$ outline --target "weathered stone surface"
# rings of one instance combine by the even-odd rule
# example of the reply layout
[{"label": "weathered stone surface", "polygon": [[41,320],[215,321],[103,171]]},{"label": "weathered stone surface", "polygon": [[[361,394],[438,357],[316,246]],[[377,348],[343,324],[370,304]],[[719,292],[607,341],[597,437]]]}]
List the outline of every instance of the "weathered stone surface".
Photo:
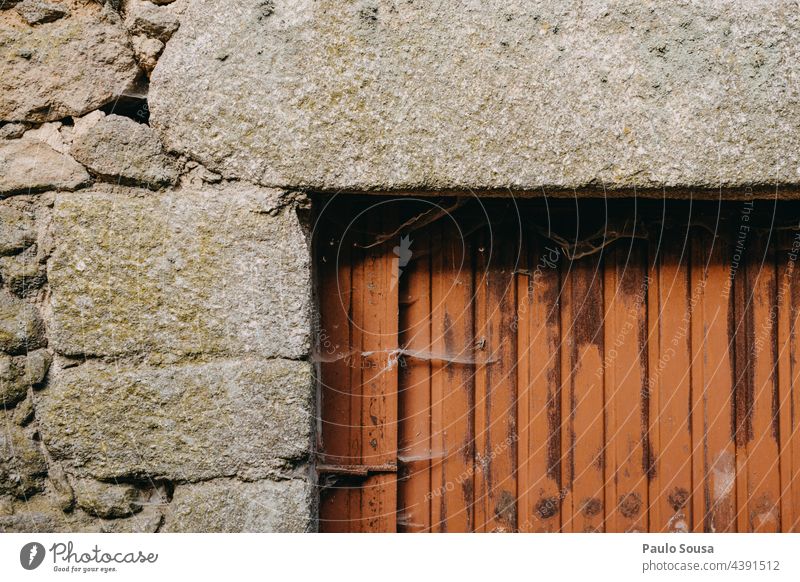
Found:
[{"label": "weathered stone surface", "polygon": [[14,423],[20,426],[26,426],[33,420],[35,411],[34,411],[31,399],[26,399],[16,405],[12,412],[12,419]]},{"label": "weathered stone surface", "polygon": [[141,511],[144,492],[135,486],[128,484],[103,483],[92,479],[78,479],[73,487],[75,493],[77,506],[91,515],[104,518],[117,518],[126,517]]},{"label": "weathered stone surface", "polygon": [[51,360],[49,353],[45,350],[37,350],[24,356],[14,357],[0,354],[0,407],[5,408],[12,407],[25,398],[29,387],[39,385],[44,379],[48,370]]},{"label": "weathered stone surface", "polygon": [[26,131],[24,137],[30,139],[35,139],[44,142],[57,152],[64,154],[68,154],[68,148],[64,142],[60,129],[63,127],[61,122],[48,122],[36,128]]},{"label": "weathered stone surface", "polygon": [[264,481],[245,483],[235,480],[221,479],[208,482],[177,486],[173,499],[166,511],[163,531],[172,532],[305,532],[312,530],[312,490],[308,483],[296,479],[278,482]]},{"label": "weathered stone surface", "polygon": [[24,356],[24,377],[26,385],[37,387],[43,383],[52,361],[52,357],[47,350],[41,349],[29,353]]},{"label": "weathered stone surface", "polygon": [[144,35],[166,43],[179,27],[178,19],[169,8],[159,7],[148,1],[142,0],[133,0],[126,5],[125,24],[132,35]]},{"label": "weathered stone surface", "polygon": [[197,186],[203,183],[215,184],[222,181],[222,177],[218,174],[211,172],[200,164],[194,161],[188,161],[185,165],[185,169],[186,173],[182,176],[182,180],[189,184]]},{"label": "weathered stone surface", "polygon": [[148,37],[144,35],[138,35],[132,37],[131,41],[136,55],[137,61],[142,68],[149,73],[153,70],[157,63],[158,59],[164,48],[164,43],[157,39]]},{"label": "weathered stone surface", "polygon": [[35,307],[3,291],[0,291],[0,350],[11,354],[24,353],[44,346],[46,342],[43,323]]},{"label": "weathered stone surface", "polygon": [[77,117],[73,119],[72,140],[77,139],[85,134],[101,120],[107,115],[99,109],[81,117]]},{"label": "weathered stone surface", "polygon": [[18,207],[11,201],[2,201],[0,205],[0,256],[9,255],[20,251],[32,245],[36,240],[36,234],[33,214]]},{"label": "weathered stone surface", "polygon": [[8,257],[0,257],[0,274],[4,283],[8,289],[18,296],[25,297],[32,295],[46,283],[46,266],[40,262],[34,253],[24,253],[19,255]]},{"label": "weathered stone surface", "polygon": [[60,531],[59,521],[55,519],[53,515],[49,513],[43,513],[27,511],[20,514],[13,514],[4,516],[0,516],[0,533],[50,533]]},{"label": "weathered stone surface", "polygon": [[69,9],[63,4],[59,3],[48,2],[40,0],[24,0],[16,5],[15,9],[26,22],[31,25],[37,25],[52,22],[64,17],[69,13]]},{"label": "weathered stone surface", "polygon": [[168,147],[184,153],[228,177],[237,176],[273,186],[305,186],[322,189],[563,188],[606,185],[610,187],[705,186],[794,183],[800,179],[800,113],[796,105],[800,91],[800,16],[794,1],[750,2],[743,0],[654,4],[635,0],[576,2],[510,0],[400,3],[383,0],[318,1],[200,0],[191,3],[153,73],[150,96],[151,124],[161,132]]},{"label": "weathered stone surface", "polygon": [[20,368],[16,359],[6,355],[0,354],[0,405],[5,409],[13,407],[17,403],[23,400],[27,394],[27,385],[24,381],[24,373]]},{"label": "weathered stone surface", "polygon": [[238,475],[248,479],[260,478],[281,469],[288,460],[302,458],[308,454],[310,443],[310,400],[312,385],[310,365],[305,362],[278,360],[217,361],[205,364],[185,364],[168,367],[132,366],[90,360],[82,365],[53,372],[47,389],[36,393],[36,409],[42,438],[53,458],[70,466],[69,473],[107,480],[128,477],[195,481],[214,477]]},{"label": "weathered stone surface", "polygon": [[48,269],[51,297],[50,338],[56,352],[69,355],[89,354],[110,356],[140,353],[177,354],[257,354],[268,357],[302,357],[308,353],[310,328],[310,290],[309,253],[297,215],[289,208],[277,212],[279,192],[240,184],[181,189],[170,193],[137,195],[135,191],[83,192],[56,197],[53,231],[56,244]]},{"label": "weathered stone surface", "polygon": [[66,474],[60,464],[52,461],[45,450],[45,456],[48,461],[48,476],[46,480],[46,486],[55,506],[64,511],[70,511],[74,508],[75,502],[75,492]]},{"label": "weathered stone surface", "polygon": [[163,521],[163,512],[160,507],[150,508],[149,507],[142,511],[126,519],[109,519],[100,521],[98,531],[101,533],[154,533],[158,531]]},{"label": "weathered stone surface", "polygon": [[58,153],[42,141],[31,139],[0,141],[0,197],[21,193],[38,192],[49,189],[73,190],[90,182],[90,177],[86,170],[71,157]]},{"label": "weathered stone surface", "polygon": [[0,411],[0,459],[0,495],[4,494],[22,498],[29,496],[43,489],[45,476],[47,472],[46,460],[38,446],[32,439],[27,430],[9,421],[5,412]]},{"label": "weathered stone surface", "polygon": [[26,125],[22,123],[13,123],[7,123],[1,126],[0,127],[0,139],[13,139],[21,137],[27,129]]},{"label": "weathered stone surface", "polygon": [[70,154],[94,173],[104,178],[118,180],[124,183],[135,183],[155,188],[174,183],[177,178],[177,170],[171,159],[163,153],[161,142],[157,136],[147,125],[139,124],[129,118],[117,115],[109,115],[100,120],[79,137],[75,138],[70,149]]},{"label": "weathered stone surface", "polygon": [[63,512],[56,501],[51,496],[38,494],[28,498],[16,500],[13,504],[10,511],[4,515],[0,513],[0,532],[4,533],[23,532],[96,532],[100,530],[98,520],[81,511]]},{"label": "weathered stone surface", "polygon": [[0,46],[5,48],[0,54],[0,120],[41,122],[54,120],[73,115],[82,115],[109,102],[122,93],[133,83],[139,71],[120,16],[108,6],[100,3],[81,3],[69,16],[46,25],[30,27],[6,14],[0,13]]},{"label": "weathered stone surface", "polygon": [[[141,532],[150,533],[158,531],[163,521],[165,508],[169,502],[169,496],[165,484],[148,482],[145,486],[136,488],[125,496],[131,499],[130,507],[136,511],[127,519],[119,519],[117,512],[110,512],[107,514],[117,518],[102,519],[99,524],[99,532],[118,533],[136,533]],[[121,504],[122,509],[127,504]]]}]

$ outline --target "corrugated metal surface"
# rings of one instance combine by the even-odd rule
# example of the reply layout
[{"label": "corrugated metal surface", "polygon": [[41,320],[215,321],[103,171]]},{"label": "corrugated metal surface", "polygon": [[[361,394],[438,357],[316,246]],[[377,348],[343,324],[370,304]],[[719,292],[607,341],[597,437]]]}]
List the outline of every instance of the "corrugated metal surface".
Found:
[{"label": "corrugated metal surface", "polygon": [[718,204],[690,202],[409,199],[340,197],[318,200],[315,239],[320,316],[317,352],[320,368],[320,528],[324,531],[797,531],[800,527],[800,438],[797,433],[800,394],[796,321],[800,304],[800,277],[796,270],[798,204],[766,201]]}]

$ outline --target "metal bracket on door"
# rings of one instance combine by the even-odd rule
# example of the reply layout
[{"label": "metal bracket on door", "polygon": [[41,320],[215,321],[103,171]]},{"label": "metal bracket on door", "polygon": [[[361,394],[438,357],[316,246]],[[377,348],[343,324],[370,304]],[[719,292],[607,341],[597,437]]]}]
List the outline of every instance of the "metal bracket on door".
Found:
[{"label": "metal bracket on door", "polygon": [[371,465],[350,465],[322,464],[316,466],[317,473],[321,475],[348,476],[368,477],[370,474],[391,473],[397,473],[397,464],[389,463],[391,464]]}]

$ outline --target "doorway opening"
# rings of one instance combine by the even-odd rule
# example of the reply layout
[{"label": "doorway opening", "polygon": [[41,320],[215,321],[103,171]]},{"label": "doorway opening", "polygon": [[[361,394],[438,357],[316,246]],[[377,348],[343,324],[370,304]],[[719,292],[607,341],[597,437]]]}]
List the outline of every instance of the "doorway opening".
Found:
[{"label": "doorway opening", "polygon": [[548,199],[346,196],[317,197],[314,242],[319,317],[315,353],[319,368],[317,468],[320,481],[320,530],[371,532],[797,531],[800,526],[800,406],[799,275],[794,267],[800,247],[800,203],[768,200],[731,202],[625,199]]}]

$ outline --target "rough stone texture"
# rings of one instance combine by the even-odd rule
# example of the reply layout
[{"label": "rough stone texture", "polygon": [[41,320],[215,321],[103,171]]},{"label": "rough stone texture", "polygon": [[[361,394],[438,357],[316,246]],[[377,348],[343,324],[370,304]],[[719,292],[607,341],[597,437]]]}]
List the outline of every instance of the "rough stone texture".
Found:
[{"label": "rough stone texture", "polygon": [[[0,532],[112,532],[119,533],[156,532],[163,521],[164,508],[170,501],[163,485],[149,483],[140,487],[128,484],[113,484],[82,480],[76,481],[76,488],[80,494],[79,506],[75,505],[75,493],[66,476],[58,464],[48,460],[48,477],[43,481],[44,489],[23,497],[16,498],[0,493]],[[98,518],[98,514],[112,516],[107,518]]]},{"label": "rough stone texture", "polygon": [[73,511],[75,504],[75,493],[67,475],[60,464],[55,462],[47,455],[48,461],[48,478],[46,481],[48,492],[54,501],[56,506],[63,511]]},{"label": "rough stone texture", "polygon": [[27,386],[40,386],[44,381],[47,373],[52,362],[52,357],[47,350],[42,349],[31,352],[25,356],[24,369],[24,379]]},{"label": "rough stone texture", "polygon": [[47,464],[44,456],[38,446],[33,440],[29,430],[18,426],[8,420],[7,413],[0,411],[0,420],[2,428],[0,432],[0,495],[8,495],[20,498],[28,497],[44,488],[44,478],[47,473]]},{"label": "rough stone texture", "polygon": [[24,353],[44,346],[46,342],[43,323],[36,308],[32,305],[5,292],[0,289],[0,351],[13,354]]},{"label": "rough stone texture", "polygon": [[173,499],[166,512],[163,531],[172,532],[304,532],[312,529],[312,490],[308,483],[298,480],[291,480],[276,482],[265,481],[246,483],[235,480],[222,479],[209,482],[178,486],[175,491]]},{"label": "rough stone texture", "polygon": [[64,17],[69,13],[69,9],[64,5],[60,3],[55,3],[38,0],[24,0],[16,5],[15,9],[26,22],[31,25],[37,25],[52,22]]},{"label": "rough stone texture", "polygon": [[132,485],[104,483],[89,479],[81,479],[75,483],[74,488],[77,506],[91,515],[104,518],[116,518],[127,517],[142,510],[143,491]]},{"label": "rough stone texture", "polygon": [[[165,154],[158,134],[131,119],[102,112],[112,109],[146,122],[147,78],[177,27],[186,2],[152,1],[25,0],[0,2],[0,304],[0,532],[158,532],[169,515],[169,531],[305,531],[311,529],[314,501],[309,468],[312,440],[312,365],[305,360],[310,350],[310,263],[305,231],[296,211],[308,201],[304,195],[229,182],[196,161]],[[203,516],[196,507],[208,507],[217,513]],[[91,191],[73,192],[94,183]]]},{"label": "rough stone texture", "polygon": [[45,495],[36,495],[23,500],[19,500],[9,503],[5,512],[0,512],[0,533],[14,533],[31,532],[35,533],[97,531],[96,527],[85,513],[79,511],[68,513],[63,513],[54,506],[53,499]]},{"label": "rough stone texture", "polygon": [[24,133],[27,127],[25,124],[12,122],[0,126],[0,139],[13,139],[21,137]]},{"label": "rough stone texture", "polygon": [[308,455],[310,444],[310,401],[312,377],[309,363],[283,360],[214,361],[209,363],[183,364],[163,368],[144,365],[136,366],[90,360],[79,366],[52,372],[48,388],[36,394],[36,408],[43,440],[54,459],[62,461],[70,473],[105,480],[124,478],[159,478],[189,481],[236,475],[249,480],[276,474],[289,461],[301,460]]},{"label": "rough stone texture", "polygon": [[12,412],[12,416],[11,418],[14,423],[20,426],[27,426],[33,420],[35,411],[34,411],[31,399],[26,399],[16,405]]},{"label": "rough stone texture", "polygon": [[[185,165],[185,170],[186,172],[182,178],[186,183],[197,185],[204,183],[214,184],[218,183],[223,179],[220,175],[212,172],[195,161],[188,161]],[[308,202],[306,198],[306,205]]]},{"label": "rough stone texture", "polygon": [[125,24],[132,35],[144,35],[166,43],[178,28],[179,24],[178,18],[173,13],[171,9],[157,6],[145,0],[134,0],[126,4]]},{"label": "rough stone texture", "polygon": [[0,354],[0,404],[4,409],[12,407],[18,402],[26,398],[28,386],[24,381],[24,373],[20,368],[16,359],[9,356]]},{"label": "rough stone texture", "polygon": [[71,157],[59,153],[41,141],[33,139],[20,139],[0,142],[0,198],[14,194],[44,191],[48,189],[73,190],[90,182],[90,177],[86,170]]},{"label": "rough stone texture", "polygon": [[98,519],[79,509],[65,513],[60,510],[54,497],[46,492],[45,495],[37,495],[24,500],[14,500],[0,497],[0,533],[25,532],[45,533],[50,532],[107,532],[122,533],[153,532],[157,531],[163,519],[163,508],[158,505],[150,506],[128,518]]},{"label": "rough stone texture", "polygon": [[158,531],[163,521],[163,512],[157,508],[151,509],[149,508],[144,511],[140,512],[129,518],[125,519],[116,519],[102,520],[99,525],[99,533],[154,533]]},{"label": "rough stone texture", "polygon": [[64,154],[68,154],[68,149],[65,143],[61,132],[62,122],[51,122],[43,124],[35,129],[31,129],[25,132],[24,137],[30,139],[35,139],[44,142],[57,152]]},{"label": "rough stone texture", "polygon": [[96,110],[84,116],[74,118],[74,123],[72,131],[72,136],[73,140],[78,138],[84,135],[100,121],[105,117],[105,112],[98,110]]},{"label": "rough stone texture", "polygon": [[13,205],[12,201],[0,202],[0,256],[5,256],[21,251],[30,246],[36,241],[36,234],[33,215],[25,210]]},{"label": "rough stone texture", "polygon": [[258,354],[265,357],[304,357],[309,351],[310,317],[310,278],[309,251],[296,213],[290,207],[279,211],[280,192],[242,185],[206,186],[187,188],[168,193],[139,195],[136,191],[86,192],[56,196],[53,231],[56,247],[48,269],[51,296],[50,343],[61,354],[112,356],[140,353],[184,355],[205,354]]},{"label": "rough stone texture", "polygon": [[326,189],[567,188],[605,184],[611,187],[711,186],[800,182],[800,107],[800,14],[794,1],[715,0],[710,2],[656,3],[631,0],[581,2],[504,0],[485,2],[394,2],[387,0],[318,1],[200,0],[191,3],[153,74],[150,96],[151,124],[160,130],[168,147],[184,153],[228,177],[236,176],[265,184]]},{"label": "rough stone texture", "polygon": [[41,122],[54,120],[73,115],[82,115],[109,102],[122,93],[131,85],[139,73],[126,32],[118,14],[106,4],[79,2],[69,16],[48,24],[32,27],[8,11],[0,13],[0,89],[0,120]]},{"label": "rough stone texture", "polygon": [[148,126],[137,123],[129,118],[117,115],[109,115],[100,120],[79,137],[75,138],[70,149],[70,154],[89,169],[93,173],[103,178],[144,185],[155,188],[174,183],[177,179],[177,169],[171,159],[163,153],[162,145],[157,136]]},{"label": "rough stone texture", "polygon": [[158,59],[164,48],[164,43],[157,39],[148,37],[144,35],[138,35],[131,38],[137,60],[140,66],[148,73],[152,71],[157,63]]},{"label": "rough stone texture", "polygon": [[4,409],[12,407],[25,398],[29,387],[41,384],[45,377],[51,362],[51,357],[46,350],[38,350],[25,356],[15,357],[0,354],[0,406]]},{"label": "rough stone texture", "polygon": [[46,267],[38,259],[33,248],[32,251],[9,257],[0,257],[0,274],[4,283],[10,291],[20,297],[28,297],[36,293],[46,282]]}]

